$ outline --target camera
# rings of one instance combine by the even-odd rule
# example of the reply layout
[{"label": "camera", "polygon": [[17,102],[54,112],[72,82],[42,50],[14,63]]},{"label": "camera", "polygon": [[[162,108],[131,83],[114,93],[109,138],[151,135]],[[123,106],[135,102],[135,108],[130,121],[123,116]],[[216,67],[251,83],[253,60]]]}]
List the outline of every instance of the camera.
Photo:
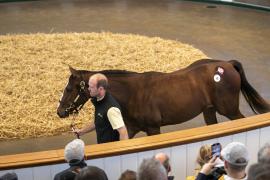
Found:
[{"label": "camera", "polygon": [[208,175],[207,174],[207,179],[210,180],[218,180],[222,175],[226,174],[226,172],[223,166],[221,167],[215,167],[212,172]]}]

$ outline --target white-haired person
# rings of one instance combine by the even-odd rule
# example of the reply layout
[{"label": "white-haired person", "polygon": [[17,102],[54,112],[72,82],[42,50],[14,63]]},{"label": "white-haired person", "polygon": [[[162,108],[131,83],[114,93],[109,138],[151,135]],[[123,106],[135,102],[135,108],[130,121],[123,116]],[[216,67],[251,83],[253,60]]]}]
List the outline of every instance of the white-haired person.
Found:
[{"label": "white-haired person", "polygon": [[164,166],[157,160],[153,158],[148,158],[150,159],[144,159],[140,165],[138,169],[137,175],[137,179],[140,180],[166,180],[168,179],[167,174],[167,172]]},{"label": "white-haired person", "polygon": [[[221,153],[221,157],[224,161],[224,166],[226,173],[226,175],[224,175],[224,179],[227,180],[247,180],[246,168],[248,164],[249,158],[248,151],[245,145],[239,142],[232,142],[222,149]],[[210,161],[204,165],[203,166],[196,179],[197,180],[209,180],[209,176],[208,175],[212,173],[214,168],[215,167],[217,163],[216,161],[217,157],[215,156],[213,157],[212,157]]]},{"label": "white-haired person", "polygon": [[173,180],[174,178],[174,176],[169,176],[169,174],[171,171],[170,159],[168,155],[162,152],[158,153],[154,156],[154,159],[158,160],[164,167],[166,170],[168,178],[168,180]]},{"label": "white-haired person", "polygon": [[259,149],[258,154],[258,163],[256,163],[250,166],[248,173],[248,180],[269,180],[270,178],[270,142],[268,142],[265,144]]},{"label": "white-haired person", "polygon": [[270,164],[268,163],[259,163],[261,162],[254,164],[250,166],[248,173],[248,180],[270,180]]},{"label": "white-haired person", "polygon": [[76,175],[80,172],[81,169],[87,166],[87,165],[85,162],[84,156],[85,156],[84,150],[85,146],[84,142],[80,139],[76,139],[72,141],[65,146],[64,154],[66,162],[68,162],[70,167],[67,169],[55,175],[54,180],[74,180]]},{"label": "white-haired person", "polygon": [[258,163],[266,163],[270,164],[270,142],[265,143],[259,150],[258,153]]}]

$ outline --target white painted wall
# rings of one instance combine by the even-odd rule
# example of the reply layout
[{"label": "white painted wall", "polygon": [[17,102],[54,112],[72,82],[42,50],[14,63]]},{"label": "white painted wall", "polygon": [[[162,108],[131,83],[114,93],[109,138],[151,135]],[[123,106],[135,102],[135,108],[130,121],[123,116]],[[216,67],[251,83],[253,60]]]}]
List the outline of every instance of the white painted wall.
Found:
[{"label": "white painted wall", "polygon": [[[185,180],[185,177],[189,175],[193,175],[195,166],[196,166],[195,161],[197,153],[201,145],[206,144],[210,144],[220,142],[223,147],[232,141],[236,141],[244,143],[247,147],[250,153],[250,164],[257,162],[257,153],[259,148],[268,141],[270,141],[270,126],[263,128],[254,130],[232,135],[203,141],[160,149],[117,156],[115,156],[97,159],[87,161],[87,164],[97,166],[105,170],[110,180],[117,180],[122,172],[128,169],[136,171],[139,165],[143,159],[151,157],[158,152],[164,152],[170,156],[172,169],[171,175],[174,175],[176,180]],[[12,170],[0,171],[0,176],[8,172],[14,172],[18,174],[19,180],[49,180],[53,179],[54,175],[59,172],[69,167],[67,164],[57,164],[55,165],[43,166],[37,167],[18,169]]]}]

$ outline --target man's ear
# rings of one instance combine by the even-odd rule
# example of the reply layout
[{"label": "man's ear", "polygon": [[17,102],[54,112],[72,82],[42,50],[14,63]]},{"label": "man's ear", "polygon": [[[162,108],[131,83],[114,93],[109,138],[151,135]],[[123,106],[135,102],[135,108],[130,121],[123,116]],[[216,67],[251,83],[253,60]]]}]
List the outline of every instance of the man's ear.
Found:
[{"label": "man's ear", "polygon": [[168,170],[168,174],[171,170],[171,165],[169,163],[168,168],[167,172]]},{"label": "man's ear", "polygon": [[78,71],[70,66],[69,65],[69,69],[72,75],[76,77],[79,77],[80,75]]},{"label": "man's ear", "polygon": [[224,168],[227,169],[228,167],[228,162],[226,161],[224,161]]}]

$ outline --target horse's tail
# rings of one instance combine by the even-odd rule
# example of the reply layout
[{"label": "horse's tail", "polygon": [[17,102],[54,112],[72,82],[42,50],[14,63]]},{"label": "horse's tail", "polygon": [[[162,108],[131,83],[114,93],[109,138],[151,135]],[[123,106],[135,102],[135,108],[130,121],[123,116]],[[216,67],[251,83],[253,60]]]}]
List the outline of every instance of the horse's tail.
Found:
[{"label": "horse's tail", "polygon": [[267,103],[259,94],[249,83],[246,78],[244,71],[244,70],[241,63],[235,60],[232,60],[228,62],[231,63],[238,72],[240,74],[241,82],[241,91],[243,94],[246,100],[255,114],[262,113],[270,112],[270,104]]}]

